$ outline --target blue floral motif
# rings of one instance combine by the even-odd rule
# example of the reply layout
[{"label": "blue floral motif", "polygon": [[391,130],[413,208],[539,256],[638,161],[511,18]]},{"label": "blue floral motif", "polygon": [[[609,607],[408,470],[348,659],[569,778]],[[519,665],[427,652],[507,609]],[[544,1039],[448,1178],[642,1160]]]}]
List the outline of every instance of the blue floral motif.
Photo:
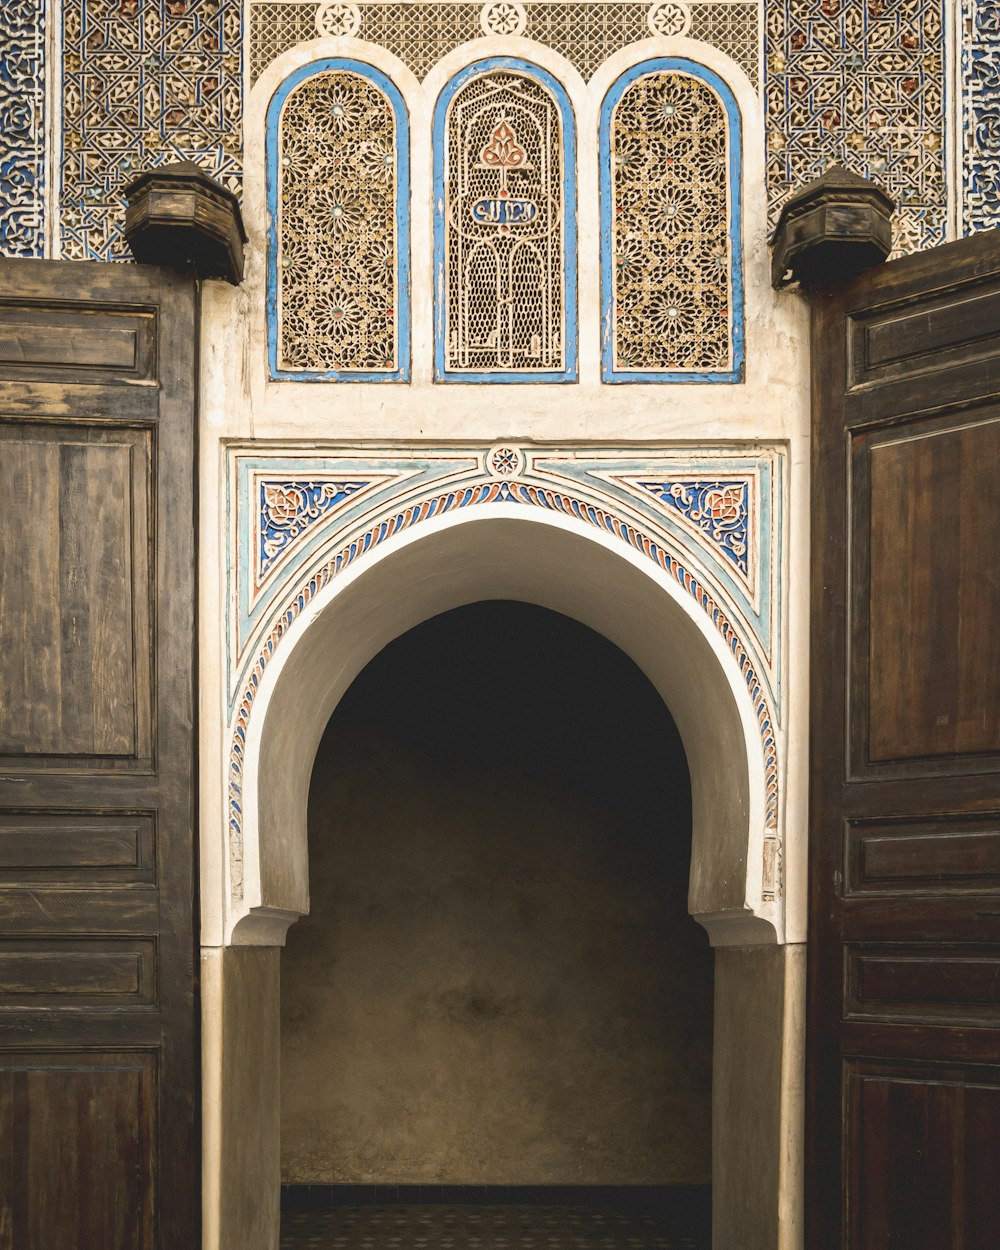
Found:
[{"label": "blue floral motif", "polygon": [[1000,38],[1000,8],[995,4],[981,3],[975,16],[974,24],[979,33],[994,38]]},{"label": "blue floral motif", "polygon": [[962,67],[965,81],[963,131],[964,139],[962,191],[962,229],[965,234],[995,228],[1000,222],[1000,3],[996,0],[964,0]]},{"label": "blue floral motif", "polygon": [[714,479],[705,481],[640,482],[641,486],[708,536],[724,557],[746,577],[749,572],[750,492],[748,479]]},{"label": "blue floral motif", "polygon": [[4,0],[0,7],[0,143],[4,156],[0,164],[0,255],[15,257],[37,257],[44,253],[43,203],[45,136],[44,96],[45,0]]},{"label": "blue floral motif", "polygon": [[259,523],[257,569],[258,582],[266,577],[277,562],[301,539],[340,505],[343,501],[368,484],[368,480],[260,480],[259,485]]}]

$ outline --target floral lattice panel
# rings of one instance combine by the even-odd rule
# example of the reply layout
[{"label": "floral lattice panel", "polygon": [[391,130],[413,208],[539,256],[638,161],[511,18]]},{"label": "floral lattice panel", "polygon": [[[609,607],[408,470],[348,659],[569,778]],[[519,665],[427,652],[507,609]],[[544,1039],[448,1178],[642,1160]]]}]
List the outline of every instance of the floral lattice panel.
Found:
[{"label": "floral lattice panel", "polygon": [[789,194],[823,172],[831,163],[839,162],[882,185],[900,205],[895,218],[895,251],[910,252],[942,242],[947,224],[947,166],[945,148],[945,16],[950,0],[770,0],[767,9],[767,48],[768,182],[773,222]]},{"label": "floral lattice panel", "polygon": [[240,191],[242,168],[242,0],[63,0],[63,132],[61,166],[61,247],[66,259],[124,260],[128,254],[122,233],[125,185],[138,173],[153,166],[182,159],[196,162],[234,191]]},{"label": "floral lattice panel", "polygon": [[15,257],[42,256],[44,248],[45,120],[45,91],[44,58],[46,17],[44,0],[4,0],[0,6],[0,255]]},{"label": "floral lattice panel", "polygon": [[435,375],[442,380],[570,381],[576,377],[575,137],[571,107],[561,86],[549,74],[512,59],[495,59],[470,66],[445,88],[438,103],[435,124],[435,244],[437,309]]},{"label": "floral lattice panel", "polygon": [[637,66],[615,84],[604,104],[601,129],[604,315],[603,373],[606,381],[670,380],[735,381],[742,371],[742,301],[740,229],[739,114],[722,81],[686,61],[660,61]]},{"label": "floral lattice panel", "polygon": [[249,11],[249,71],[252,84],[273,59],[296,44],[323,34],[350,34],[389,49],[422,79],[438,60],[462,44],[485,34],[522,35],[555,49],[575,66],[588,79],[603,61],[626,46],[655,34],[684,35],[713,45],[735,59],[756,87],[758,80],[760,18],[758,0],[594,0],[476,0],[369,0],[340,4],[287,0],[251,0]]},{"label": "floral lattice panel", "polygon": [[409,199],[408,148],[404,106],[396,88],[380,72],[351,61],[324,61],[292,75],[275,97],[269,115],[268,190],[271,221],[269,255],[269,315],[271,372],[274,377],[320,377],[365,380],[399,380],[408,377],[407,291],[408,269],[406,226]]},{"label": "floral lattice panel", "polygon": [[1000,4],[995,0],[962,0],[964,42],[962,51],[964,144],[962,178],[963,201],[961,226],[964,233],[993,228],[1000,223]]}]

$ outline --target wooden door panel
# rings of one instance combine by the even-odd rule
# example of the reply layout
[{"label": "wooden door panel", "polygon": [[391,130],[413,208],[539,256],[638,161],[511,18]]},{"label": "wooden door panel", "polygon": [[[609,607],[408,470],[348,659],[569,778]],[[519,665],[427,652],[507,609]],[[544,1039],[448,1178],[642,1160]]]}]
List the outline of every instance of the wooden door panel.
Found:
[{"label": "wooden door panel", "polygon": [[14,811],[0,812],[0,888],[5,886],[31,890],[55,884],[70,885],[77,889],[86,887],[155,885],[155,820],[154,813],[130,812]]},{"label": "wooden door panel", "polygon": [[[31,295],[0,292],[0,380],[58,382],[70,385],[123,385],[155,381],[157,362],[157,294],[151,291],[149,308],[115,306],[117,274],[94,276],[87,280],[88,291],[75,305],[71,302],[79,287],[69,294],[66,304],[57,303],[38,286]],[[133,302],[127,294],[122,304]],[[97,290],[104,286],[103,298]]]},{"label": "wooden door panel", "polygon": [[[849,627],[853,659],[850,729],[854,776],[965,772],[970,766],[995,770],[1000,737],[1000,711],[993,688],[983,675],[1000,671],[1000,633],[990,624],[1000,612],[1000,581],[981,558],[1000,544],[1000,517],[990,505],[1000,473],[1000,419],[989,409],[970,420],[969,413],[852,433],[851,445],[851,619]],[[992,757],[984,762],[967,759],[978,754]]]},{"label": "wooden door panel", "polygon": [[126,937],[84,938],[74,934],[61,939],[41,938],[0,938],[0,997],[5,1007],[28,1006],[33,1008],[122,1007],[150,1007],[157,1002],[156,944],[152,938]]},{"label": "wooden door panel", "polygon": [[154,1247],[155,1157],[152,1150],[157,1079],[155,1053],[139,1051],[0,1056],[0,1117],[6,1129],[0,1140],[0,1167],[8,1183],[0,1191],[0,1250],[79,1250],[91,1246],[105,1250],[150,1250]]},{"label": "wooden door panel", "polygon": [[981,236],[884,266],[813,301],[813,588],[810,839],[810,921],[807,1068],[807,1244],[811,1250],[977,1250],[995,1241],[998,1186],[978,1160],[1000,1153],[1000,630],[1000,582],[994,568],[1000,537],[1000,238]]},{"label": "wooden door panel", "polygon": [[198,1044],[194,862],[194,467],[196,328],[194,285],[189,279],[129,266],[0,261],[0,546],[0,1137],[0,1250],[190,1250],[199,1243],[197,1145]]},{"label": "wooden door panel", "polygon": [[957,891],[964,894],[1000,892],[1000,811],[989,815],[965,815],[954,818],[849,821],[847,827],[847,864],[844,893],[845,900],[858,895],[922,898]]},{"label": "wooden door panel", "polygon": [[0,665],[0,755],[27,755],[50,761],[55,756],[127,757],[148,762],[152,752],[150,528],[150,431],[141,430],[111,431],[81,424],[73,426],[34,427],[18,423],[0,424],[0,489],[5,499],[17,501],[0,528],[0,654],[19,654],[21,663]]},{"label": "wooden door panel", "polygon": [[957,1025],[1000,1024],[1000,948],[958,943],[913,943],[854,943],[846,946],[844,1020]]},{"label": "wooden door panel", "polygon": [[[939,290],[929,294],[919,278],[900,287],[899,297],[870,310],[855,308],[848,322],[848,390],[855,390],[865,384],[899,382],[910,387],[914,381],[943,370],[951,371],[971,363],[993,359],[1000,355],[1000,318],[997,314],[995,286],[989,284],[972,295],[957,293],[938,275]],[[910,300],[919,298],[919,309],[914,309]]]},{"label": "wooden door panel", "polygon": [[951,1070],[901,1065],[891,1071],[869,1064],[849,1064],[845,1076],[852,1130],[847,1146],[851,1181],[851,1245],[864,1250],[992,1250],[1000,1217],[1000,1195],[990,1163],[1000,1149],[1000,1091],[989,1072]]}]

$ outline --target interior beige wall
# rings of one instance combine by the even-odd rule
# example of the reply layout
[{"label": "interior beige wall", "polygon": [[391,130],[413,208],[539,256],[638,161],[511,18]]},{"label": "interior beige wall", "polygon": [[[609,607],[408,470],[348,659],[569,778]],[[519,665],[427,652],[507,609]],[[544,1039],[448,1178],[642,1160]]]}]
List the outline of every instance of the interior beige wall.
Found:
[{"label": "interior beige wall", "polygon": [[691,802],[684,753],[663,702],[634,665],[602,638],[576,623],[527,605],[484,604],[457,610],[394,642],[362,675],[336,710],[317,757],[310,803],[310,915],[291,928],[282,961],[282,1174],[292,1182],[609,1183],[706,1183],[710,1177],[712,957],[705,934],[687,913]]},{"label": "interior beige wall", "polygon": [[715,1036],[713,1090],[715,1124],[724,1128],[726,1140],[717,1139],[713,1153],[713,1247],[717,1250],[793,1250],[801,1245],[803,1021],[800,1016],[805,974],[805,946],[799,945],[716,949],[715,974]]},{"label": "interior beige wall", "polygon": [[203,1130],[203,1250],[277,1250],[279,1231],[279,1134],[278,1101],[280,1050],[278,1019],[280,949],[247,947],[203,949],[201,963],[201,992],[205,1025],[202,1038]]}]

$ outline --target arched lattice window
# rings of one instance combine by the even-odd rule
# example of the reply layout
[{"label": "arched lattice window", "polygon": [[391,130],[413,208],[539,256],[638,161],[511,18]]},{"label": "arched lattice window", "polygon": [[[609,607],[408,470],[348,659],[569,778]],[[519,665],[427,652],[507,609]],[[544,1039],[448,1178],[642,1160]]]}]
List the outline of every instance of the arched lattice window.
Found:
[{"label": "arched lattice window", "polygon": [[563,87],[546,71],[513,58],[492,58],[467,67],[446,86],[437,103],[434,126],[436,315],[435,375],[439,380],[511,382],[522,381],[573,381],[576,377],[576,202],[575,133],[571,108]]},{"label": "arched lattice window", "polygon": [[267,164],[269,213],[268,286],[269,353],[272,377],[372,381],[409,380],[409,165],[407,119],[402,97],[391,81],[374,68],[352,60],[330,58],[307,66],[288,77],[270,103],[267,122]]},{"label": "arched lattice window", "polygon": [[741,239],[740,119],[734,98],[722,80],[710,70],[683,59],[658,59],[635,66],[619,78],[605,97],[600,122],[603,328],[602,364],[604,381],[739,381],[743,371],[743,305]]}]

